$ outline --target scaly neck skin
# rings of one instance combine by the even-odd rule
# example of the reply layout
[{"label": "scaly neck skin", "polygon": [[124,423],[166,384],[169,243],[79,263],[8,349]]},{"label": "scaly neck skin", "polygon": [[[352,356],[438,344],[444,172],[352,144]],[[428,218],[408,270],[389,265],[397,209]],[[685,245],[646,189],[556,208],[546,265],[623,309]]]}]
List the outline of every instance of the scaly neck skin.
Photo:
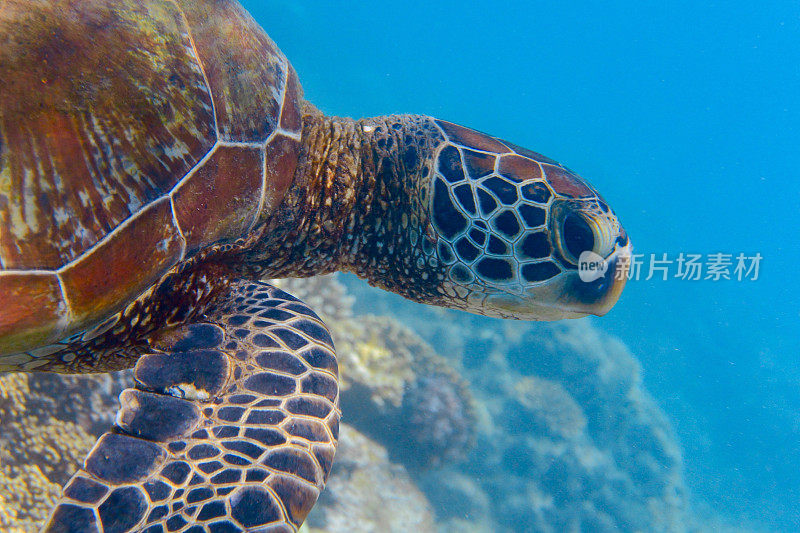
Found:
[{"label": "scaly neck skin", "polygon": [[419,265],[428,262],[433,254],[426,203],[434,152],[444,138],[429,117],[409,115],[381,117],[359,120],[325,117],[311,107],[304,117],[301,153],[293,184],[276,213],[265,223],[260,242],[247,258],[261,274],[270,277],[304,277],[341,270],[352,272],[383,288],[397,292],[413,299],[429,301],[438,292],[435,287],[438,269],[431,265],[431,275],[427,276]]}]

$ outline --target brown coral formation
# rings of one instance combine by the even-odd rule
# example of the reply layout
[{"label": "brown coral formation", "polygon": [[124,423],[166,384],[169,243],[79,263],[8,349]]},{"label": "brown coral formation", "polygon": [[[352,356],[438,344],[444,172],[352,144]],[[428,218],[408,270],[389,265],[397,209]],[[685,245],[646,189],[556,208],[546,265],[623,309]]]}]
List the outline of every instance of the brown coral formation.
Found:
[{"label": "brown coral formation", "polygon": [[53,411],[41,410],[41,398],[36,396],[36,387],[32,385],[33,378],[25,374],[6,374],[0,376],[0,489],[0,526],[3,530],[36,531],[54,503],[63,484],[96,439],[75,423],[55,417]]},{"label": "brown coral formation", "polygon": [[577,437],[585,430],[587,423],[586,415],[575,400],[560,383],[534,376],[525,376],[515,382],[505,384],[504,390],[514,406],[514,412],[521,415],[515,426],[529,431],[566,439]]},{"label": "brown coral formation", "polygon": [[38,465],[23,465],[18,467],[0,469],[0,482],[3,488],[0,497],[0,506],[5,508],[0,513],[0,526],[3,531],[15,531],[34,532],[38,530],[54,504],[61,490],[60,485],[52,482],[44,475]]},{"label": "brown coral formation", "polygon": [[307,519],[309,533],[381,532],[388,531],[399,532],[432,533],[436,531],[433,512],[426,498],[403,467],[390,462],[388,454],[384,447],[361,434],[351,426],[343,425],[341,429],[339,448],[329,482],[318,503]]}]

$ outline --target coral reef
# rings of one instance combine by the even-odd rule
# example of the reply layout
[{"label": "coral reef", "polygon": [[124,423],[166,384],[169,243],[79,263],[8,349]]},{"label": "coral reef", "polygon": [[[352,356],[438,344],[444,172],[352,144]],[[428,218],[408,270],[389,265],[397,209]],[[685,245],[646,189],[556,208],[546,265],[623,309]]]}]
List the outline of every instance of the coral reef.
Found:
[{"label": "coral reef", "polygon": [[587,320],[552,323],[525,323],[505,321],[416,306],[391,295],[383,295],[345,277],[345,283],[367,312],[393,311],[393,315],[426,339],[436,351],[449,358],[471,383],[478,406],[477,446],[469,460],[442,471],[421,472],[418,480],[436,510],[442,530],[463,530],[463,516],[468,515],[471,528],[510,531],[684,531],[689,513],[680,450],[669,422],[642,387],[640,366],[622,343],[598,330]]},{"label": "coral reef", "polygon": [[491,445],[471,457],[467,471],[476,474],[496,507],[496,522],[501,529],[513,531],[682,531],[686,509],[680,451],[669,424],[641,387],[638,366],[623,345],[600,333],[586,321],[527,326],[526,331],[499,348],[474,372],[477,393],[491,414],[490,423],[482,426],[479,440]]},{"label": "coral reef", "polygon": [[0,468],[0,483],[3,487],[0,496],[0,507],[4,508],[0,513],[0,527],[4,530],[32,532],[38,531],[54,504],[61,490],[61,486],[49,480],[42,472],[38,465],[31,464],[12,468]]},{"label": "coral reef", "polygon": [[53,505],[62,485],[94,442],[95,438],[88,434],[79,424],[57,417],[53,406],[58,403],[53,398],[39,395],[38,385],[35,378],[24,374],[0,374],[0,480],[0,526],[1,530],[36,531]]},{"label": "coral reef", "polygon": [[532,433],[545,435],[550,437],[567,439],[579,436],[585,430],[587,423],[586,415],[575,400],[560,383],[534,376],[525,376],[512,383],[504,382],[504,393],[508,398],[509,428],[512,433]]},{"label": "coral reef", "polygon": [[493,503],[489,496],[480,483],[478,477],[466,474],[459,467],[451,467],[418,473],[417,482],[427,496],[436,513],[440,532],[456,531],[468,531],[472,533],[494,532],[498,530],[494,515]]},{"label": "coral reef", "polygon": [[433,371],[417,380],[407,389],[399,418],[401,422],[395,427],[396,431],[395,440],[406,453],[414,452],[405,460],[419,466],[434,466],[449,462],[454,462],[464,459],[474,446],[476,422],[472,396],[466,392],[463,383],[456,380],[446,372]]},{"label": "coral reef", "polygon": [[30,395],[29,380],[28,375],[24,374],[15,374],[0,374],[0,420],[6,420],[12,417],[18,416],[24,411],[27,399]]},{"label": "coral reef", "polygon": [[436,531],[433,512],[428,501],[402,466],[391,463],[384,447],[364,436],[348,425],[343,425],[340,434],[340,441],[334,465],[328,484],[317,505],[307,519],[308,533],[333,533],[401,531],[432,533]]},{"label": "coral reef", "polygon": [[340,366],[343,384],[342,405],[345,419],[362,431],[388,445],[393,459],[414,466],[435,464],[463,458],[470,449],[476,422],[472,395],[466,381],[416,335],[390,318],[365,316],[332,327],[340,356]]}]

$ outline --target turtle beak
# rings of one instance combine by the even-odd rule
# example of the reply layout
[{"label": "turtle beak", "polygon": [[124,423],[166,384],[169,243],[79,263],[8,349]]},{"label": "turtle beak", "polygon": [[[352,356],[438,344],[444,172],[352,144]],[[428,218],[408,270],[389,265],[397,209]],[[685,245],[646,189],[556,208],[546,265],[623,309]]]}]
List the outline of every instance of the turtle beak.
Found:
[{"label": "turtle beak", "polygon": [[607,268],[602,276],[589,282],[580,281],[575,288],[578,294],[578,299],[584,302],[581,311],[599,316],[605,315],[617,302],[624,288],[628,278],[631,261],[631,244],[627,236],[623,234],[618,241],[614,251],[606,260]]},{"label": "turtle beak", "polygon": [[624,233],[617,241],[614,251],[602,261],[605,267],[601,276],[593,276],[587,282],[574,270],[557,277],[554,283],[531,287],[524,298],[501,293],[481,297],[479,304],[502,311],[491,316],[532,320],[559,320],[569,318],[580,318],[591,314],[599,316],[605,315],[617,302],[626,283],[631,262],[631,245]]}]

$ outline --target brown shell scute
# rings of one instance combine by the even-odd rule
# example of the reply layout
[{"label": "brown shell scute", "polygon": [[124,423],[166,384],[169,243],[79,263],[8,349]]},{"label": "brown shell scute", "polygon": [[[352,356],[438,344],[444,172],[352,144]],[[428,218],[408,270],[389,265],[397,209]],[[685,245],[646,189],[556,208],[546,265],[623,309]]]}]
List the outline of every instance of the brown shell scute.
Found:
[{"label": "brown shell scute", "polygon": [[75,259],[141,208],[166,193],[210,150],[215,141],[214,119],[211,98],[198,61],[194,58],[189,31],[177,6],[169,2],[143,2],[132,0],[93,2],[89,9],[82,2],[9,0],[0,13],[0,34],[6,38],[0,47],[0,77],[3,81],[0,108],[0,253],[3,269],[55,269]]},{"label": "brown shell scute", "polygon": [[[262,194],[262,169],[264,154],[263,149],[235,146],[219,146],[204,164],[181,184],[173,194],[175,214],[185,239],[188,253],[212,242],[239,237],[254,224]],[[220,203],[220,197],[229,199]]]},{"label": "brown shell scute", "polygon": [[583,181],[570,171],[560,166],[545,164],[542,167],[549,183],[554,188],[555,192],[568,197],[577,198],[584,198],[597,196]]},{"label": "brown shell scute", "polygon": [[509,148],[497,139],[477,131],[444,120],[436,119],[435,122],[444,132],[451,142],[485,151],[501,154],[510,152]]},{"label": "brown shell scute", "polygon": [[58,277],[53,273],[0,273],[0,304],[2,308],[0,315],[0,346],[11,352],[18,351],[25,348],[32,342],[40,344],[57,340],[66,327],[65,313],[66,309]]},{"label": "brown shell scute", "polygon": [[224,141],[241,142],[265,142],[278,126],[282,103],[281,99],[287,84],[288,62],[266,33],[237,2],[228,0],[185,0],[179,2],[191,27],[194,44],[201,61],[213,95],[220,139]]},{"label": "brown shell scute", "polygon": [[125,302],[130,301],[153,284],[169,268],[182,258],[183,244],[179,228],[175,224],[169,198],[165,198],[145,208],[132,222],[124,225],[95,249],[64,269],[60,274],[66,298],[71,310],[70,320],[76,324],[95,323],[117,309]]}]

